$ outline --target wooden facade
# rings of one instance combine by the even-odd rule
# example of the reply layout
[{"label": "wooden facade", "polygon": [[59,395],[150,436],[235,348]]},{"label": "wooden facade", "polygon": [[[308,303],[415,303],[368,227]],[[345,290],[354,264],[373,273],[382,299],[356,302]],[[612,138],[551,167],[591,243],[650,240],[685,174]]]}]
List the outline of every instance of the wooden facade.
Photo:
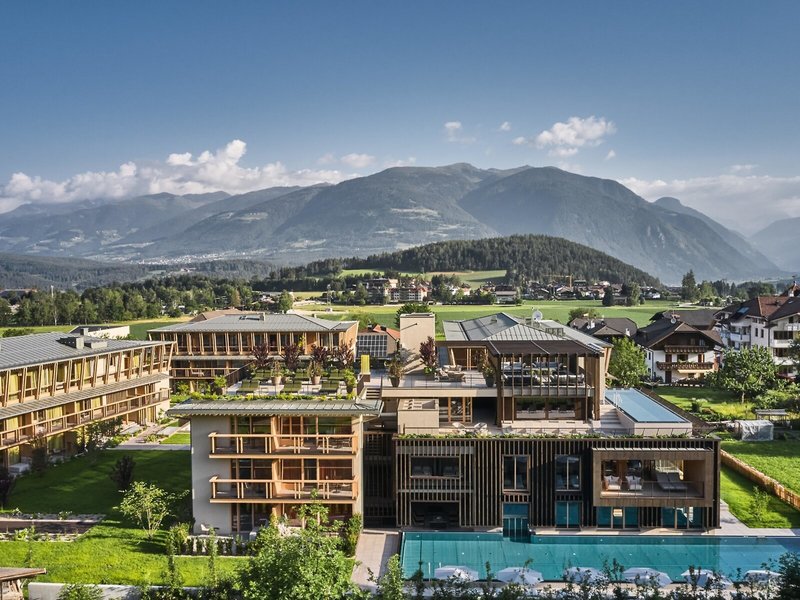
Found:
[{"label": "wooden facade", "polygon": [[[7,466],[30,459],[32,442],[45,442],[51,455],[68,455],[77,451],[79,436],[88,424],[118,418],[142,423],[156,421],[158,411],[169,407],[168,376],[173,344],[156,342],[97,342],[94,348],[80,346],[73,354],[67,348],[62,359],[35,361],[35,350],[40,347],[50,348],[63,343],[56,334],[36,334],[22,337],[17,341],[29,344],[34,351],[30,363],[0,370],[0,463]],[[25,337],[33,338],[26,343]]]},{"label": "wooden facade", "polygon": [[[638,512],[637,527],[662,527],[663,508],[674,510],[688,508],[703,515],[696,520],[705,528],[719,527],[719,456],[718,441],[713,439],[573,438],[553,439],[500,437],[452,438],[418,438],[397,436],[395,473],[397,512],[397,525],[403,527],[435,525],[466,528],[495,528],[504,526],[504,511],[509,504],[525,505],[528,524],[532,528],[593,527],[598,526],[597,507],[632,508]],[[603,452],[613,451],[619,456],[638,460],[643,456],[684,457],[702,460],[703,471],[711,474],[707,493],[692,498],[683,493],[653,498],[638,497],[632,493],[626,498],[597,502],[603,485],[598,469]],[[578,505],[566,507],[578,515],[578,521],[565,524],[556,513],[567,504]],[[565,457],[576,466],[577,473],[569,473],[569,483],[557,472]],[[446,505],[452,509],[443,513],[435,511],[431,522],[431,506]],[[449,463],[450,468],[419,468],[420,464]],[[515,478],[509,479],[509,456],[516,460]]]},{"label": "wooden facade", "polygon": [[218,376],[229,377],[238,370],[252,363],[254,347],[266,346],[271,354],[279,356],[287,345],[300,344],[302,354],[309,355],[313,346],[323,346],[331,349],[343,344],[355,351],[357,331],[357,323],[331,323],[330,329],[316,326],[311,320],[297,317],[298,323],[291,328],[282,330],[280,323],[272,324],[274,316],[283,320],[294,315],[263,315],[259,313],[253,315],[247,314],[223,315],[210,319],[159,328],[148,332],[149,339],[173,342],[176,347],[171,370],[172,384],[187,383],[192,391],[210,383]]}]

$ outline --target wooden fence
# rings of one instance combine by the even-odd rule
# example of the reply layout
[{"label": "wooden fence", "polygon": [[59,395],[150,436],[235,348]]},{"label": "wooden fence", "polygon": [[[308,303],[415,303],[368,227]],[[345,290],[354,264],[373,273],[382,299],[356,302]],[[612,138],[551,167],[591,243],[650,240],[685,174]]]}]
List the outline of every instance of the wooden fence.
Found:
[{"label": "wooden fence", "polygon": [[732,469],[758,485],[784,502],[800,511],[800,496],[787,488],[774,479],[764,474],[758,470],[725,451],[721,449],[721,460],[723,465]]}]

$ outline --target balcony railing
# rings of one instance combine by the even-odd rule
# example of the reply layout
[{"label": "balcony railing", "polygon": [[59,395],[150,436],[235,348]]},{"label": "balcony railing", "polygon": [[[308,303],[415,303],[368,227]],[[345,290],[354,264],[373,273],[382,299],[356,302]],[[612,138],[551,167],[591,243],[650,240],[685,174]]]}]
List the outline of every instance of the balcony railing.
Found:
[{"label": "balcony railing", "polygon": [[233,500],[252,501],[283,500],[297,500],[310,499],[315,496],[323,500],[355,500],[358,496],[358,487],[356,479],[318,480],[286,480],[264,479],[253,480],[231,479],[224,479],[213,477],[209,480],[211,485],[211,502],[224,502]]},{"label": "balcony railing", "polygon": [[660,362],[661,361],[655,363],[659,370],[666,371],[690,371],[713,370],[714,366],[714,362]]},{"label": "balcony railing", "polygon": [[210,445],[210,456],[215,457],[227,457],[233,455],[305,454],[356,454],[358,450],[357,436],[350,434],[317,434],[295,435],[247,434],[220,434],[212,431],[209,435]]},{"label": "balcony railing", "polygon": [[117,416],[136,411],[169,400],[169,394],[167,390],[162,390],[122,399],[110,404],[67,414],[44,421],[39,421],[33,424],[26,424],[11,430],[0,432],[0,448],[4,448],[27,442],[36,435],[42,435],[46,436],[80,427],[94,421],[100,421],[110,417]]},{"label": "balcony railing", "polygon": [[171,377],[179,379],[212,379],[220,375],[225,376],[236,368],[201,368],[171,368]]},{"label": "balcony railing", "polygon": [[633,480],[629,478],[622,477],[615,481],[605,477],[601,480],[600,498],[644,498],[695,499],[704,497],[705,487],[705,482],[683,480],[678,477],[676,473],[658,473],[655,479],[638,478]]},{"label": "balcony railing", "polygon": [[688,345],[668,345],[664,347],[664,352],[668,354],[703,354],[712,350],[713,349],[706,346]]}]

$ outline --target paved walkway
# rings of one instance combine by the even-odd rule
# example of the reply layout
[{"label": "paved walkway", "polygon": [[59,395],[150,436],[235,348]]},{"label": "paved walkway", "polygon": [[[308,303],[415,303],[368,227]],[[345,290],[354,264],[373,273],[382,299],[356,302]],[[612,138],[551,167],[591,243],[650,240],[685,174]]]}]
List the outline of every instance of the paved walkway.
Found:
[{"label": "paved walkway", "polygon": [[[134,451],[141,450],[187,451],[191,449],[191,445],[163,444],[156,442],[151,442],[146,440],[150,435],[160,433],[175,433],[176,431],[189,432],[189,423],[179,428],[165,426],[156,424],[140,431],[135,435],[112,449],[113,450]],[[167,438],[166,434],[163,439]]]},{"label": "paved walkway", "polygon": [[385,571],[387,562],[392,555],[399,553],[400,537],[399,531],[395,529],[365,529],[360,536],[356,551],[356,557],[357,563],[354,569],[352,580],[363,589],[374,591],[376,587],[374,582],[370,581],[370,571],[377,580]]}]

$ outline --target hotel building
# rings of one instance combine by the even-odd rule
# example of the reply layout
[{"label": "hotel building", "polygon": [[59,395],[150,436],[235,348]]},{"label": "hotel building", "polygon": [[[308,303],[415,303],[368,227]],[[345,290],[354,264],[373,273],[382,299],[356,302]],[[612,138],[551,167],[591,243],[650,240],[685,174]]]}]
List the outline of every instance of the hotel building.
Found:
[{"label": "hotel building", "polygon": [[358,323],[353,321],[340,322],[293,314],[275,314],[228,310],[204,313],[188,322],[153,329],[148,332],[149,339],[175,343],[176,350],[172,360],[171,375],[173,385],[184,382],[194,391],[201,384],[209,384],[220,375],[229,377],[243,367],[253,362],[253,351],[256,346],[266,345],[270,353],[279,356],[286,345],[297,343],[302,346],[301,354],[309,354],[313,345],[334,348],[344,344],[355,352]]},{"label": "hotel building", "polygon": [[[593,528],[610,529],[707,529],[719,526],[719,441],[705,435],[704,424],[651,394],[634,390],[605,389],[611,345],[552,321],[523,320],[501,313],[477,319],[444,322],[444,340],[438,342],[439,368],[426,376],[413,355],[398,383],[377,370],[361,378],[354,398],[324,398],[308,383],[296,399],[277,396],[278,386],[264,385],[256,394],[219,401],[195,400],[172,409],[171,414],[192,418],[193,500],[198,527],[213,526],[224,532],[244,533],[266,521],[270,514],[293,516],[292,507],[311,500],[313,489],[337,517],[362,512],[367,525],[430,528],[501,529],[510,535],[553,529]],[[414,343],[400,339],[407,351],[435,332],[433,315],[404,315],[399,330],[413,336]],[[488,361],[492,369],[478,369]]]},{"label": "hotel building", "polygon": [[152,341],[148,342],[106,339],[59,333],[41,333],[0,339],[0,463],[19,473],[28,468],[34,443],[46,444],[48,455],[53,458],[74,454],[79,449],[79,437],[90,424],[119,418],[127,422],[143,423],[156,421],[160,413],[169,407],[169,366],[173,345],[169,342]]}]

